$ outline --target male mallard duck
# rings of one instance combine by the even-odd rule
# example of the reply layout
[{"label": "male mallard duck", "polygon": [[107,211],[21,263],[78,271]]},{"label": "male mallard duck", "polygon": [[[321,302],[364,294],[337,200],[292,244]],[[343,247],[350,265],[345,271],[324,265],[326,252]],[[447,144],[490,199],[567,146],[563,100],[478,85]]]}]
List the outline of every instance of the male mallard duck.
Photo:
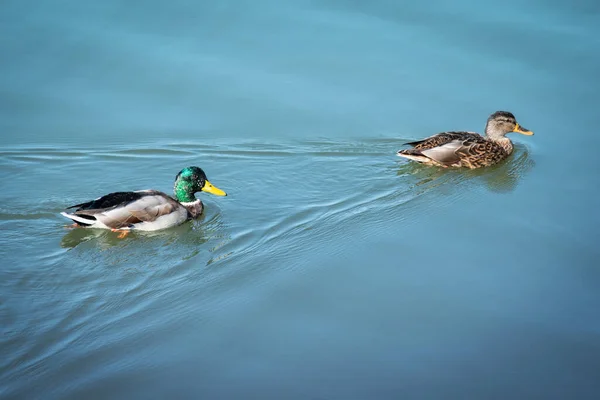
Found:
[{"label": "male mallard duck", "polygon": [[419,141],[405,143],[414,147],[412,149],[398,150],[397,155],[425,164],[446,167],[456,167],[479,168],[493,165],[507,158],[513,152],[513,145],[510,139],[504,136],[508,133],[515,132],[527,135],[533,135],[533,132],[526,129],[518,124],[512,112],[497,111],[488,118],[485,129],[485,137],[473,132],[445,132],[434,135]]},{"label": "male mallard duck", "polygon": [[120,237],[124,237],[130,230],[136,230],[153,231],[172,227],[180,224],[190,219],[199,217],[203,210],[203,205],[200,199],[195,198],[195,192],[203,191],[219,196],[226,196],[225,192],[211,184],[207,179],[203,170],[195,166],[185,168],[177,174],[174,187],[175,198],[156,190],[146,190],[127,192],[116,192],[105,195],[95,200],[68,207],[68,209],[78,207],[73,213],[62,212],[61,214],[75,222],[74,226],[108,229],[122,232]]}]

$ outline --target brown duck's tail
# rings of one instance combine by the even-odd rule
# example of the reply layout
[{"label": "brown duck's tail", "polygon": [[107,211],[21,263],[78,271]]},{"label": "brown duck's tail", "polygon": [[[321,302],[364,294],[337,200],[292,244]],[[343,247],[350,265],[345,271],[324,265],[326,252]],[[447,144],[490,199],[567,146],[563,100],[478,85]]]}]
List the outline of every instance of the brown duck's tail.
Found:
[{"label": "brown duck's tail", "polygon": [[432,161],[431,159],[421,153],[421,151],[414,149],[405,149],[403,150],[399,150],[397,153],[398,156],[402,157],[419,162],[424,163],[431,163]]}]

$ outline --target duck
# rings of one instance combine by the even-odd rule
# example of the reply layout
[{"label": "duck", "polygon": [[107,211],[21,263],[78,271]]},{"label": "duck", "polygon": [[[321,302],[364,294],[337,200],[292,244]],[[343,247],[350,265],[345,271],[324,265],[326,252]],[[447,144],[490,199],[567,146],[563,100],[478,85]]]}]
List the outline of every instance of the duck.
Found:
[{"label": "duck", "polygon": [[513,114],[507,111],[497,111],[489,116],[485,128],[485,132],[483,136],[475,132],[457,131],[442,132],[424,139],[408,143],[412,148],[397,151],[397,155],[426,165],[437,166],[446,168],[451,167],[464,167],[472,169],[491,166],[500,162],[507,158],[513,151],[513,145],[510,139],[505,136],[509,133],[514,132],[529,136],[533,135],[534,133],[520,125]]},{"label": "duck", "polygon": [[143,190],[123,192],[115,192],[107,194],[94,200],[67,207],[66,210],[76,209],[72,212],[60,212],[63,216],[75,222],[68,227],[76,227],[109,229],[116,232],[120,232],[119,238],[124,238],[131,230],[148,231],[155,231],[170,228],[181,224],[189,220],[198,218],[202,214],[204,206],[201,200],[195,197],[195,193],[202,191],[218,196],[227,196],[225,192],[209,182],[204,171],[196,166],[190,166],[181,170],[176,176],[174,186],[174,197],[157,190]]}]

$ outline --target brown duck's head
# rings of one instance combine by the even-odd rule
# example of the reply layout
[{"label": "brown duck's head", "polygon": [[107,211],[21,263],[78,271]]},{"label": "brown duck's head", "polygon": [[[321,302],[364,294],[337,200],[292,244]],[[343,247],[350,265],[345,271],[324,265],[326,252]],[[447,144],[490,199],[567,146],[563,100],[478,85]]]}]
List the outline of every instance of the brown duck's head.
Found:
[{"label": "brown duck's head", "polygon": [[520,133],[526,135],[531,135],[535,134],[531,131],[518,124],[515,117],[512,113],[505,111],[497,111],[488,118],[485,130],[486,135],[492,139],[496,138],[496,139],[500,138],[509,133],[514,132]]}]

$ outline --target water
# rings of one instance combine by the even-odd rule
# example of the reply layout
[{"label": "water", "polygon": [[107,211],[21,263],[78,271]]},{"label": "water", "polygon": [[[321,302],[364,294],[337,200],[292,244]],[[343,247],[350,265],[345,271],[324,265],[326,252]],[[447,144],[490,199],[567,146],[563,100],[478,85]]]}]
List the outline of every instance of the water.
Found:
[{"label": "water", "polygon": [[[224,398],[362,399],[367,398],[596,398],[600,385],[599,263],[596,160],[600,55],[600,7],[594,2],[439,2],[404,4],[388,1],[203,2],[40,1],[6,1],[0,5],[0,230],[0,354],[0,395],[3,399]],[[63,229],[62,208],[116,190],[154,188],[170,192],[175,174],[188,164],[203,167],[212,183],[229,192],[225,199],[202,194],[207,210],[201,219],[164,232],[133,234],[120,241],[113,232]],[[413,164],[394,156],[402,142],[449,129],[482,130],[487,116],[495,110],[511,110],[534,137],[513,136],[517,148],[507,163],[482,171],[443,171]]]}]

